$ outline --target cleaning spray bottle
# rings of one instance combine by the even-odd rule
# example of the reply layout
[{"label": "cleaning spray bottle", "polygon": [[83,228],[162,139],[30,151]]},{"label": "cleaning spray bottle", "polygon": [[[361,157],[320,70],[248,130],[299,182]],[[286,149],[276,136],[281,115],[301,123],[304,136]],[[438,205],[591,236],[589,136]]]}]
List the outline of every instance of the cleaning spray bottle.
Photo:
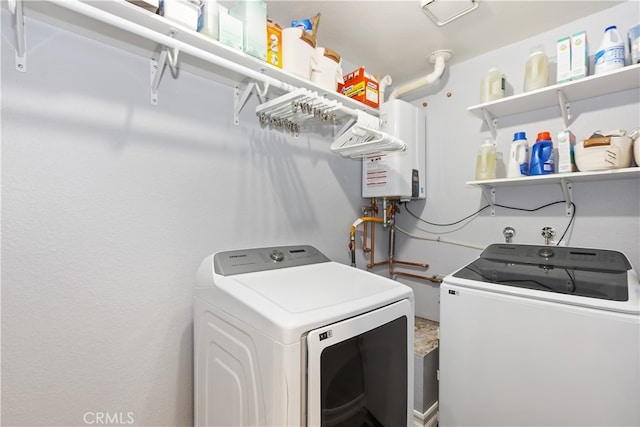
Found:
[{"label": "cleaning spray bottle", "polygon": [[510,154],[507,171],[507,177],[512,178],[524,176],[528,175],[529,167],[529,147],[525,132],[518,132],[514,134],[513,141],[510,147]]}]

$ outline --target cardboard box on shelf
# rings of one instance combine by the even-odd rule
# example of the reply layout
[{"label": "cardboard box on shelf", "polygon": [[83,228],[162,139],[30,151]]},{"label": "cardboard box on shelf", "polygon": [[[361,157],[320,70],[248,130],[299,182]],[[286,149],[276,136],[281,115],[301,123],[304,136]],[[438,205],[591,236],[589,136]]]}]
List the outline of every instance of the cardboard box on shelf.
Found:
[{"label": "cardboard box on shelf", "polygon": [[282,28],[278,24],[271,21],[272,20],[267,20],[267,55],[266,62],[267,62],[282,69]]},{"label": "cardboard box on shelf", "polygon": [[344,76],[344,83],[338,85],[338,92],[374,108],[378,108],[379,104],[379,83],[370,76],[365,73],[365,67],[361,67]]},{"label": "cardboard box on shelf", "polygon": [[560,83],[572,80],[571,79],[571,37],[565,37],[557,40],[557,77],[556,82]]},{"label": "cardboard box on shelf", "polygon": [[576,80],[588,76],[588,67],[589,63],[586,32],[584,31],[573,34],[571,41],[571,79]]},{"label": "cardboard box on shelf", "polygon": [[557,173],[568,173],[577,171],[574,154],[574,149],[576,141],[575,136],[570,130],[566,129],[561,131],[557,134]]}]

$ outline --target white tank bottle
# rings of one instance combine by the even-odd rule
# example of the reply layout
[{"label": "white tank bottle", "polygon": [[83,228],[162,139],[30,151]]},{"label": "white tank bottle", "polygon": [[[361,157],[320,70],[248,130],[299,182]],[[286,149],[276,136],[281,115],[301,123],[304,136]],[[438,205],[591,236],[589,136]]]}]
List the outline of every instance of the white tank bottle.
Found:
[{"label": "white tank bottle", "polygon": [[216,0],[204,0],[202,4],[198,28],[198,32],[216,40],[219,40],[219,7]]},{"label": "white tank bottle", "polygon": [[548,84],[548,58],[544,51],[543,46],[539,45],[532,48],[526,64],[525,71],[524,90],[525,92],[546,87]]},{"label": "white tank bottle", "polygon": [[525,132],[518,132],[514,134],[513,141],[510,147],[510,154],[507,171],[507,177],[514,178],[528,175],[529,155],[529,146]]},{"label": "white tank bottle", "polygon": [[606,28],[603,39],[598,50],[595,55],[594,59],[595,65],[595,70],[594,74],[598,74],[623,67],[625,63],[624,42],[615,25]]},{"label": "white tank bottle", "polygon": [[487,139],[480,147],[477,155],[475,179],[478,180],[496,179],[496,159],[497,155],[495,143],[491,139]]},{"label": "white tank bottle", "polygon": [[491,67],[481,81],[481,89],[480,102],[484,103],[503,98],[505,91],[505,78],[500,72],[497,67]]}]

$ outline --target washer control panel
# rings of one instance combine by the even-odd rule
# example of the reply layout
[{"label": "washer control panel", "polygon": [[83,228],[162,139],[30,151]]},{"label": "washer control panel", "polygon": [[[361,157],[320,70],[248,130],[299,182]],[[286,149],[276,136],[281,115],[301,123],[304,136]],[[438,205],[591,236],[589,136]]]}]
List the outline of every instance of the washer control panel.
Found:
[{"label": "washer control panel", "polygon": [[625,272],[632,268],[628,260],[622,253],[612,250],[577,248],[571,247],[504,244],[492,244],[483,251],[479,257],[495,261],[529,264],[546,265],[550,267],[621,272]]},{"label": "washer control panel", "polygon": [[327,257],[314,247],[307,245],[300,246],[289,246],[257,248],[220,252],[214,255],[214,269],[215,273],[225,276],[299,266],[331,261]]}]

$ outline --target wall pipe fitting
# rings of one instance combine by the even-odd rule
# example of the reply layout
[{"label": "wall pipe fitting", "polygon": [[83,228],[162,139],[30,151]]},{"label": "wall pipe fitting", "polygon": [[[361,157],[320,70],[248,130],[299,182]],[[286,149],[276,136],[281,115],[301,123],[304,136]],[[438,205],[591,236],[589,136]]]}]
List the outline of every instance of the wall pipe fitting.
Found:
[{"label": "wall pipe fitting", "polygon": [[445,70],[445,62],[451,58],[452,54],[451,50],[439,50],[433,52],[429,57],[429,61],[434,64],[434,68],[433,72],[424,77],[418,79],[396,89],[390,94],[389,99],[390,100],[396,99],[413,91],[423,87],[431,85],[437,81],[443,74]]}]

